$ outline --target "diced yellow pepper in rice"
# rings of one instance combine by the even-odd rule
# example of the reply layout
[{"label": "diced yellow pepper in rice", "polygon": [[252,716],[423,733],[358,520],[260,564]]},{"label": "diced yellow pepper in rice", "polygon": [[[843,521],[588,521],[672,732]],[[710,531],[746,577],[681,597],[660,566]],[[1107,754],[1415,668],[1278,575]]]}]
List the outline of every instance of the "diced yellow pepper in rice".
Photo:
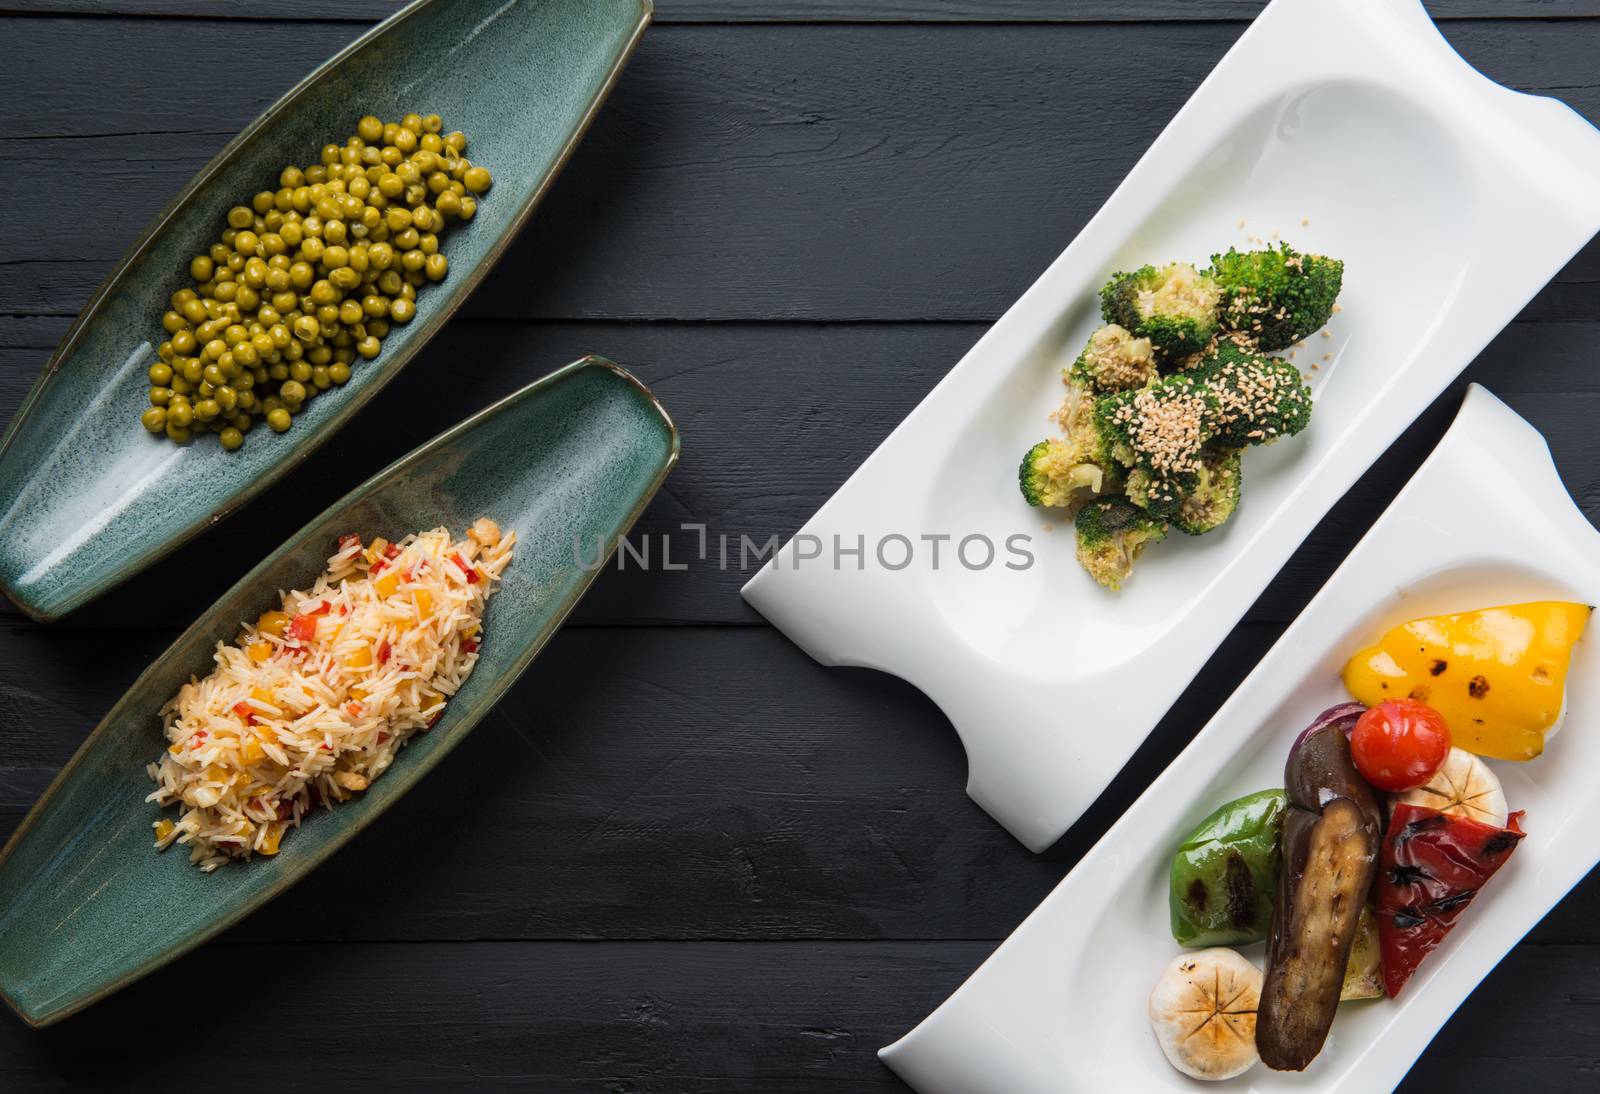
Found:
[{"label": "diced yellow pepper in rice", "polygon": [[429,689],[422,692],[419,698],[419,704],[421,709],[425,711],[438,704],[444,701],[444,695],[437,691]]},{"label": "diced yellow pepper in rice", "polygon": [[251,688],[250,697],[258,702],[272,704],[273,702],[273,697],[271,692],[259,686],[255,686]]},{"label": "diced yellow pepper in rice", "polygon": [[434,607],[431,593],[423,589],[419,589],[414,592],[414,597],[419,619],[426,619],[431,615]]},{"label": "diced yellow pepper in rice", "polygon": [[281,611],[269,611],[261,614],[257,622],[257,628],[259,632],[279,637],[284,635],[290,622],[288,614]]},{"label": "diced yellow pepper in rice", "polygon": [[348,695],[350,699],[358,701],[366,699],[368,694],[365,689],[358,686],[353,686],[348,690]]},{"label": "diced yellow pepper in rice", "polygon": [[170,838],[175,831],[176,827],[170,820],[164,818],[154,822],[153,828],[157,842],[163,842]]},{"label": "diced yellow pepper in rice", "polygon": [[397,572],[391,571],[380,576],[374,583],[374,587],[378,596],[385,598],[392,596],[398,588],[401,575]]},{"label": "diced yellow pepper in rice", "polygon": [[271,656],[272,649],[270,644],[264,641],[258,641],[250,644],[247,651],[250,660],[256,663],[262,663],[268,660]]},{"label": "diced yellow pepper in rice", "polygon": [[363,645],[345,658],[345,665],[350,668],[360,669],[370,667],[373,663],[373,654],[369,645]]},{"label": "diced yellow pepper in rice", "polygon": [[263,759],[264,753],[260,739],[254,735],[245,739],[241,747],[241,761],[247,765],[254,765]]},{"label": "diced yellow pepper in rice", "polygon": [[369,565],[375,562],[385,554],[389,543],[382,537],[375,537],[364,554]]},{"label": "diced yellow pepper in rice", "polygon": [[258,849],[261,854],[270,856],[278,853],[284,826],[278,822],[273,822],[265,826],[265,832]]}]

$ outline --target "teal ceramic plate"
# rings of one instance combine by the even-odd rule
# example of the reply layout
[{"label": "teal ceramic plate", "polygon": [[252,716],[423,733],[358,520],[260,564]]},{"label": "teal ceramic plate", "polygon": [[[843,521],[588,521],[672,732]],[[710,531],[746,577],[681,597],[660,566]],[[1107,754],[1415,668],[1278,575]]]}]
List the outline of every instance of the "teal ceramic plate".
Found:
[{"label": "teal ceramic plate", "polygon": [[[131,576],[235,509],[298,464],[394,376],[463,302],[519,230],[583,134],[650,19],[650,0],[420,0],[375,28],[312,74],[240,134],[180,194],[87,305],[51,359],[0,443],[0,592],[43,622],[56,618]],[[393,119],[412,111],[437,114],[470,137],[469,156],[492,170],[496,181],[471,222],[445,233],[441,248],[451,261],[449,277],[419,293],[416,319],[390,333],[377,360],[357,367],[348,385],[310,404],[288,433],[275,437],[259,426],[237,453],[224,453],[211,436],[181,448],[142,432],[137,420],[147,401],[146,372],[170,293],[187,285],[188,259],[213,242],[228,208],[273,182],[286,162],[315,163],[322,144],[345,137],[366,112]]]},{"label": "teal ceramic plate", "polygon": [[[166,963],[230,925],[301,878],[398,799],[465,736],[530,664],[598,573],[597,543],[611,548],[631,526],[677,460],[678,438],[669,416],[634,377],[609,362],[591,357],[540,380],[419,448],[350,493],[278,549],[234,586],[133,684],[48,789],[0,854],[0,994],[31,1025],[51,1024]],[[166,745],[157,711],[190,676],[208,673],[215,643],[233,639],[239,624],[273,605],[276,590],[309,585],[346,531],[392,538],[444,524],[458,535],[479,516],[489,516],[519,536],[515,556],[486,612],[480,662],[433,729],[414,738],[370,790],[331,811],[317,811],[285,840],[279,856],[226,865],[209,875],[190,865],[184,848],[154,851],[151,825],[161,812],[143,799],[153,787],[144,770]]]}]

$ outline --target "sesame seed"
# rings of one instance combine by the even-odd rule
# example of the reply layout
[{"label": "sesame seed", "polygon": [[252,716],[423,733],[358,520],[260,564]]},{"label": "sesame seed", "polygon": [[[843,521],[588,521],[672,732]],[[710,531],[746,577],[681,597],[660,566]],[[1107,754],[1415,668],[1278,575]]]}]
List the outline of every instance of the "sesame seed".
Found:
[{"label": "sesame seed", "polygon": [[1246,226],[1246,220],[1242,218],[1238,221],[1237,227],[1240,229],[1244,229]]},{"label": "sesame seed", "polygon": [[1320,333],[1323,338],[1331,338],[1332,336],[1330,331],[1325,328]]},{"label": "sesame seed", "polygon": [[1310,222],[1308,217],[1303,217],[1300,222],[1302,227],[1306,227],[1309,226]]}]

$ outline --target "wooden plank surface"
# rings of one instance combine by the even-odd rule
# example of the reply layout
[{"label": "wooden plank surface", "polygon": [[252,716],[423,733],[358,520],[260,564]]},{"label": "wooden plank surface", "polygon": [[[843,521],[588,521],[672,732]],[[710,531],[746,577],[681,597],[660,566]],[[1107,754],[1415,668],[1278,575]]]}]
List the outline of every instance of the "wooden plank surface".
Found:
[{"label": "wooden plank surface", "polygon": [[[901,22],[938,23],[1012,22],[1042,23],[1208,21],[1238,22],[1253,19],[1266,6],[1263,0],[946,0],[655,0],[655,23],[856,23]],[[364,23],[388,16],[404,7],[404,0],[344,0],[334,6],[320,0],[254,0],[250,3],[225,5],[215,0],[6,0],[0,4],[0,14],[58,14],[199,17],[232,20],[340,20]],[[1425,7],[1436,20],[1485,19],[1567,19],[1600,17],[1600,4],[1593,0],[1425,0]]]},{"label": "wooden plank surface", "polygon": [[[645,570],[625,560],[577,609],[576,624],[758,623],[759,618],[739,600],[738,590],[760,563],[752,553],[749,568],[696,559],[686,572],[661,571],[660,539],[673,536],[680,561],[700,540],[685,524],[705,525],[709,538],[749,536],[754,545],[795,532],[982,334],[981,324],[727,324],[523,323],[456,321],[359,417],[310,460],[291,489],[273,492],[135,581],[79,611],[62,625],[68,629],[145,625],[175,627],[190,620],[238,577],[241,545],[273,546],[367,475],[492,400],[587,352],[608,355],[632,369],[662,397],[684,434],[683,460],[636,530],[634,542],[654,544],[655,569]],[[1485,383],[1549,436],[1568,486],[1593,515],[1600,517],[1600,435],[1586,426],[1600,411],[1600,373],[1586,363],[1600,359],[1600,323],[1522,322],[1512,325],[1329,515],[1249,613],[1253,621],[1286,622],[1321,585],[1446,429],[1468,380]],[[66,320],[0,320],[0,417],[14,411]],[[455,382],[464,367],[471,370],[472,384]],[[1034,527],[1019,511],[1019,532]],[[166,590],[152,604],[147,589]],[[18,616],[6,606],[0,620]]]},{"label": "wooden plank surface", "polygon": [[[1034,26],[663,26],[648,34],[594,128],[529,228],[465,311],[477,317],[715,320],[994,320],[1078,232],[1241,31],[1232,24]],[[237,50],[238,26],[213,20],[0,19],[0,38],[34,62],[0,67],[0,99],[17,106],[3,146],[28,171],[0,174],[0,314],[72,315],[169,197],[227,140],[312,63],[358,30],[344,23],[255,29],[285,44],[272,51]],[[1600,22],[1466,22],[1445,28],[1452,42],[1488,74],[1520,90],[1557,94],[1589,117],[1600,119]],[[1582,253],[1529,314],[1545,319],[1584,319],[1588,289],[1600,275],[1600,245]],[[230,95],[194,95],[191,56],[229,54]],[[119,57],[92,82],[81,79],[83,56]],[[1243,237],[1232,222],[1216,226],[1219,246]],[[72,214],[41,217],[40,195]],[[1142,57],[1140,79],[1129,81],[1124,57]]]},{"label": "wooden plank surface", "polygon": [[[224,1084],[242,1090],[839,1091],[904,1089],[873,1057],[960,983],[1190,739],[1370,524],[1446,427],[1467,378],[1485,382],[1546,433],[1570,490],[1600,518],[1599,246],[1590,246],[1330,514],[1080,824],[1045,856],[1029,856],[965,798],[963,754],[943,715],[911,687],[881,675],[816,667],[741,604],[739,570],[611,571],[524,680],[424,786],[307,882],[210,946],[54,1030],[37,1033],[0,1014],[0,1090],[184,1090]],[[141,668],[243,568],[367,473],[486,402],[585,352],[610,354],[655,387],[684,430],[684,460],[637,532],[656,540],[687,522],[758,539],[794,531],[1069,241],[1258,9],[1255,0],[659,0],[656,26],[535,223],[456,323],[302,472],[168,562],[55,627],[41,628],[0,604],[0,839]],[[172,191],[303,71],[396,6],[392,1],[0,0],[1,75],[11,172],[0,173],[0,421],[9,417],[83,300]],[[1600,1063],[1600,1030],[1589,980],[1600,966],[1600,878],[1590,876],[1483,984],[1424,1055],[1402,1089],[1433,1092],[1489,1083],[1530,1091],[1586,1089]],[[1465,58],[1516,88],[1558,95],[1600,119],[1597,0],[1439,0],[1428,5]],[[209,1022],[198,1040],[173,1023],[197,1012],[188,992],[220,975],[249,992],[243,1033]],[[197,82],[195,58],[226,56],[227,78]]]},{"label": "wooden plank surface", "polygon": [[[906,1031],[988,954],[987,942],[862,942],[858,943],[541,943],[212,946],[61,1027],[34,1034],[14,1022],[0,1025],[0,1084],[7,1088],[164,1094],[179,1088],[171,1062],[182,1054],[185,1070],[240,1093],[327,1090],[382,1092],[492,1091],[773,1094],[905,1090],[873,1057],[876,1048]],[[1521,947],[1477,990],[1473,1008],[1449,1027],[1401,1088],[1407,1094],[1506,1088],[1527,1094],[1590,1089],[1600,1053],[1594,989],[1569,947]],[[196,1021],[195,990],[221,976],[249,983],[236,1030],[220,1014]],[[226,1002],[212,995],[204,1006],[226,1012]]]}]

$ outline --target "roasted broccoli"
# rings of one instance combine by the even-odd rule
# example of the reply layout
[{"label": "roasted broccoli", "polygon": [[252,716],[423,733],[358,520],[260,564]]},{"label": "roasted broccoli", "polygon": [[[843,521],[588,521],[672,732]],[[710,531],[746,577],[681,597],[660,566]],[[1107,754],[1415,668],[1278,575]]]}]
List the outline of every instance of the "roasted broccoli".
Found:
[{"label": "roasted broccoli", "polygon": [[1167,530],[1166,523],[1118,496],[1094,499],[1080,510],[1075,521],[1078,560],[1099,584],[1116,590],[1130,574],[1134,563],[1145,546],[1164,537]]},{"label": "roasted broccoli", "polygon": [[1074,431],[1068,440],[1053,439],[1041,441],[1028,450],[1019,467],[1019,485],[1024,499],[1032,506],[1069,507],[1088,494],[1098,494],[1120,478],[1119,471],[1111,461],[1100,433],[1092,421]]},{"label": "roasted broccoli", "polygon": [[1184,374],[1203,384],[1211,396],[1211,416],[1207,423],[1210,441],[1226,446],[1260,445],[1298,433],[1309,424],[1313,407],[1311,391],[1296,367],[1285,360],[1256,353],[1228,339],[1220,339],[1209,358],[1195,370]]},{"label": "roasted broccoli", "polygon": [[1283,349],[1319,330],[1330,318],[1342,285],[1343,261],[1319,255],[1300,254],[1285,243],[1278,248],[1243,252],[1231,248],[1226,254],[1214,255],[1208,274],[1220,291],[1220,319],[1222,327],[1249,335],[1265,352]]},{"label": "roasted broccoli", "polygon": [[1184,498],[1172,520],[1173,525],[1185,534],[1198,535],[1214,530],[1232,517],[1240,502],[1242,450],[1237,448],[1210,448],[1202,456],[1198,481],[1192,491]]},{"label": "roasted broccoli", "polygon": [[1143,387],[1158,376],[1158,365],[1152,341],[1148,338],[1138,338],[1115,322],[1096,329],[1068,373],[1069,382],[1075,381],[1099,393]]},{"label": "roasted broccoli", "polygon": [[1173,263],[1161,268],[1147,265],[1131,273],[1118,273],[1101,289],[1102,313],[1108,323],[1118,324],[1139,338],[1148,338],[1162,355],[1171,360],[1194,354],[1205,347],[1218,327],[1220,291],[1216,282],[1186,263]]},{"label": "roasted broccoli", "polygon": [[1143,389],[1104,396],[1095,402],[1095,415],[1112,459],[1130,469],[1125,490],[1131,502],[1158,516],[1170,516],[1198,480],[1202,449],[1209,439],[1209,425],[1216,416],[1216,399],[1204,382],[1191,373],[1169,376]]}]

